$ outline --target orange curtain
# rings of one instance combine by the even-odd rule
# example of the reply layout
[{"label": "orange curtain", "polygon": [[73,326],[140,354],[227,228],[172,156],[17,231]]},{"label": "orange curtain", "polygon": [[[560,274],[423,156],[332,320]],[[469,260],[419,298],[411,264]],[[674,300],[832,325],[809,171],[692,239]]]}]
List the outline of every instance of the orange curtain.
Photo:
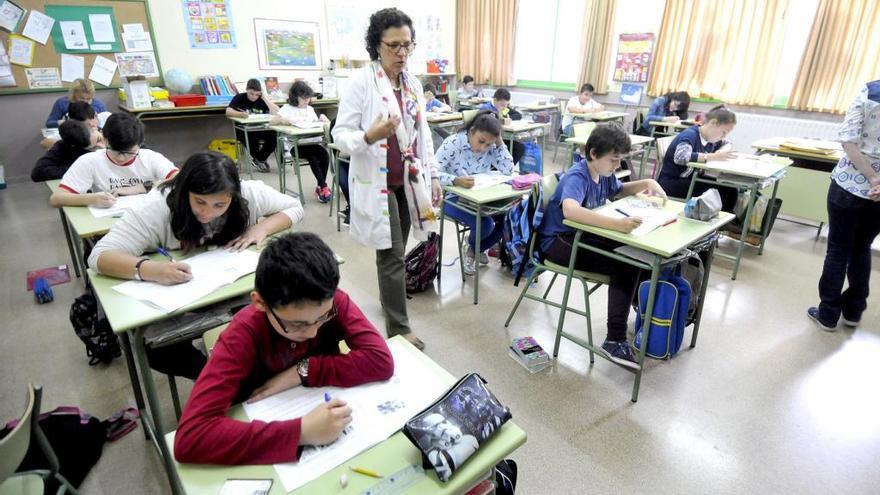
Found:
[{"label": "orange curtain", "polygon": [[615,20],[616,0],[587,0],[584,13],[584,29],[582,55],[582,63],[579,80],[581,84],[588,82],[593,84],[597,93],[603,94],[607,93],[610,68],[611,49]]},{"label": "orange curtain", "polygon": [[517,4],[517,0],[457,0],[456,53],[456,72],[460,75],[472,75],[477,84],[488,84],[506,86],[515,84],[513,69]]},{"label": "orange curtain", "polygon": [[812,111],[827,111],[844,114],[862,84],[880,78],[880,4],[875,0],[821,0],[818,9],[788,104],[790,108]]},{"label": "orange curtain", "polygon": [[772,104],[776,70],[780,60],[784,35],[784,13],[789,4],[787,0],[667,0],[655,51],[655,58],[648,84],[648,94],[655,95],[684,90],[693,96],[720,99],[729,103],[751,105],[768,105]]}]

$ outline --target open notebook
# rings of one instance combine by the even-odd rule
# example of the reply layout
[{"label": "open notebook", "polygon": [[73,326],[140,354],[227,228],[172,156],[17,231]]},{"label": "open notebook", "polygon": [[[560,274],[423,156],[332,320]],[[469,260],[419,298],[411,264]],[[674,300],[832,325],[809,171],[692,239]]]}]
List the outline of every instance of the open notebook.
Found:
[{"label": "open notebook", "polygon": [[638,236],[643,236],[651,232],[676,220],[676,214],[661,208],[653,205],[646,201],[638,199],[628,199],[603,206],[595,211],[604,216],[612,218],[638,217],[642,219],[642,224],[637,228],[630,232],[631,235]]},{"label": "open notebook", "polygon": [[116,198],[116,203],[112,206],[108,208],[101,208],[94,206],[88,206],[89,210],[95,218],[116,217],[120,217],[128,210],[138,209],[144,205],[151,196],[148,194],[136,194],[138,195],[120,196]]}]

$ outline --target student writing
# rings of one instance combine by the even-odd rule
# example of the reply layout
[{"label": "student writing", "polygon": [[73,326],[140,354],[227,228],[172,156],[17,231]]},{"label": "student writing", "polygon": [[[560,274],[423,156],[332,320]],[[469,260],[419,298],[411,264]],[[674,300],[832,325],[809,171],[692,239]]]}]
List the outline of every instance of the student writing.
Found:
[{"label": "student writing", "polygon": [[[491,101],[481,104],[478,110],[489,110],[495,113],[501,121],[503,125],[507,125],[511,124],[512,120],[510,116],[510,108],[511,94],[506,88],[498,88],[495,92]],[[512,154],[514,163],[518,163],[520,159],[525,153],[525,147],[521,142],[514,141]]]},{"label": "student writing", "polygon": [[567,135],[571,135],[571,129],[575,116],[584,114],[600,112],[604,110],[604,106],[599,103],[593,98],[594,88],[592,84],[586,83],[581,86],[579,94],[570,98],[566,105],[563,116],[562,127],[564,131]]},{"label": "student writing", "polygon": [[424,84],[423,90],[426,103],[425,108],[427,112],[451,112],[452,110],[450,106],[444,103],[436,97],[437,92],[436,87],[432,84]]},{"label": "student writing", "polygon": [[167,179],[179,171],[170,161],[158,152],[141,148],[144,139],[143,124],[130,114],[118,112],[112,115],[105,124],[104,133],[107,149],[101,149],[84,154],[75,161],[63,176],[59,187],[50,198],[50,205],[55,207],[68,206],[86,206],[109,207],[115,204],[115,196],[147,193],[154,183]]},{"label": "student writing", "polygon": [[[237,94],[230,102],[225,111],[226,117],[240,117],[245,118],[252,114],[277,114],[279,110],[277,106],[265,96],[259,79],[252,78],[247,81],[245,92]],[[266,172],[270,170],[267,160],[275,150],[277,144],[275,131],[250,131],[248,135],[248,145],[255,168],[259,171]],[[245,143],[244,131],[236,128],[236,137],[239,142]]]},{"label": "student writing", "polygon": [[639,135],[651,136],[651,129],[650,122],[676,122],[688,119],[688,112],[690,101],[690,97],[688,93],[684,91],[678,92],[670,92],[655,99],[650,106],[644,121],[637,131]]},{"label": "student writing", "polygon": [[457,92],[457,96],[459,101],[465,101],[470,99],[478,95],[479,91],[475,87],[474,77],[467,75],[462,79],[462,86],[460,86]]},{"label": "student writing", "polygon": [[[736,115],[721,104],[711,109],[706,115],[703,125],[695,125],[679,133],[669,146],[663,159],[663,164],[658,181],[665,191],[673,197],[685,198],[691,181],[691,174],[696,171],[686,165],[690,162],[722,161],[733,157],[732,146],[725,139],[736,125]],[[700,182],[694,184],[693,196],[697,196],[711,188],[717,189],[720,193],[723,211],[733,212],[739,191],[735,188]]]},{"label": "student writing", "polygon": [[[629,137],[620,127],[610,124],[600,124],[591,132],[585,147],[585,158],[566,171],[550,199],[539,229],[540,250],[544,259],[560,265],[568,266],[575,235],[574,229],[565,225],[562,220],[568,219],[583,224],[629,233],[639,226],[642,220],[637,217],[613,218],[602,215],[592,210],[605,204],[607,200],[628,196],[642,192],[666,198],[664,191],[654,180],[648,179],[622,183],[614,174],[622,159],[629,153],[631,146]],[[600,349],[603,354],[615,363],[635,370],[639,367],[632,349],[627,341],[627,321],[639,275],[638,268],[605,256],[579,249],[575,263],[575,269],[609,275],[607,318],[607,336]],[[586,234],[581,237],[582,242],[609,250],[617,249],[621,244],[593,234]]]},{"label": "student writing", "polygon": [[[501,124],[492,112],[485,110],[479,112],[463,129],[445,139],[438,150],[436,156],[440,169],[439,174],[441,184],[471,188],[474,184],[474,175],[488,172],[494,169],[505,175],[511,174],[513,169],[513,159],[501,138]],[[481,237],[478,250],[476,239],[476,217],[449,204],[458,202],[458,197],[450,196],[445,200],[444,209],[445,215],[470,227],[467,247],[463,265],[465,274],[474,275],[476,268],[476,257],[475,253],[479,252],[479,263],[486,265],[489,261],[486,251],[500,240],[503,234],[504,215],[481,218]]]},{"label": "student writing", "polygon": [[[327,386],[348,387],[391,378],[394,366],[393,358],[383,338],[347,294],[338,288],[339,276],[338,266],[329,247],[314,234],[298,233],[283,236],[271,242],[261,253],[250,305],[238,313],[220,337],[204,370],[197,380],[180,422],[174,445],[174,456],[179,462],[224,464],[264,464],[297,461],[304,445],[322,445],[335,441],[356,412],[339,397],[320,403],[304,416],[290,420],[245,422],[226,417],[230,405],[246,400],[255,401],[297,386],[316,387]],[[346,355],[339,352],[339,341],[344,341],[351,350]]]}]

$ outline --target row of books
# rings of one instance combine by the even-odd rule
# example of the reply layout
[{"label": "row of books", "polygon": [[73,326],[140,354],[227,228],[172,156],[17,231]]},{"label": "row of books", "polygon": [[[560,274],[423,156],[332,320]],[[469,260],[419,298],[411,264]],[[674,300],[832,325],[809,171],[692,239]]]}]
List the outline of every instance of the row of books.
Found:
[{"label": "row of books", "polygon": [[547,368],[551,365],[551,360],[549,356],[533,337],[529,336],[525,337],[512,339],[509,349],[509,356],[530,372],[535,373]]},{"label": "row of books", "polygon": [[218,75],[212,76],[205,76],[199,79],[203,92],[207,96],[235,96],[238,92],[236,85],[232,83],[232,82],[228,76]]}]

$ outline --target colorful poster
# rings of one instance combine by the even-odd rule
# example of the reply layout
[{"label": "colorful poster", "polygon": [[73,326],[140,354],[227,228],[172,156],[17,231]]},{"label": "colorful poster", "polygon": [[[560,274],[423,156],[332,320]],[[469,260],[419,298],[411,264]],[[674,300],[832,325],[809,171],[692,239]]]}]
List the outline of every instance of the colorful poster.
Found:
[{"label": "colorful poster", "polygon": [[115,54],[117,64],[120,77],[134,76],[159,77],[158,65],[153,52],[143,52],[141,53],[119,53]]},{"label": "colorful poster", "polygon": [[260,69],[320,69],[321,61],[320,52],[319,27],[318,23],[280,20],[260,19],[254,19],[254,24]]},{"label": "colorful poster", "polygon": [[620,34],[613,81],[645,83],[648,81],[648,72],[650,67],[654,37],[653,33],[638,33],[634,34]]},{"label": "colorful poster", "polygon": [[200,0],[182,0],[184,15],[191,48],[213,49],[218,48],[233,48],[237,46],[229,5],[229,0],[204,1]]}]

